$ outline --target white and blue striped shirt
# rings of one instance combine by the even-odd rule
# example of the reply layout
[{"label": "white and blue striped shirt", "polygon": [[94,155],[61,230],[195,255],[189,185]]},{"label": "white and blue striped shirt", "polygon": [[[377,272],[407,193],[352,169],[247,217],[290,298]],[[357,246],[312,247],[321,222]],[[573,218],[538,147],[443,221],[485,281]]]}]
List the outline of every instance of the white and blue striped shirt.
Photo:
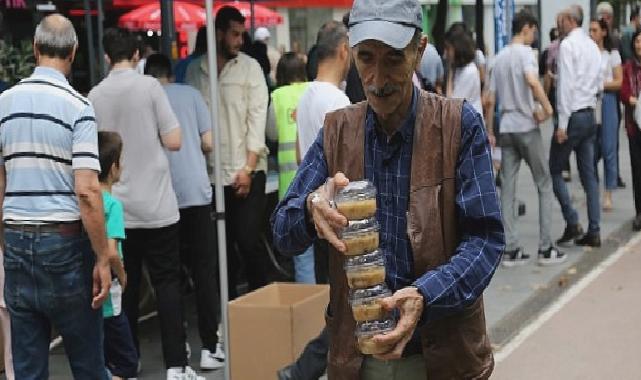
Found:
[{"label": "white and blue striped shirt", "polygon": [[6,184],[3,217],[4,221],[24,222],[55,222],[80,220],[78,201],[74,191],[73,170],[84,169],[100,171],[97,142],[97,129],[93,107],[87,99],[76,92],[69,84],[63,74],[51,68],[37,67],[32,75],[0,95],[0,165],[4,165],[6,170]]}]

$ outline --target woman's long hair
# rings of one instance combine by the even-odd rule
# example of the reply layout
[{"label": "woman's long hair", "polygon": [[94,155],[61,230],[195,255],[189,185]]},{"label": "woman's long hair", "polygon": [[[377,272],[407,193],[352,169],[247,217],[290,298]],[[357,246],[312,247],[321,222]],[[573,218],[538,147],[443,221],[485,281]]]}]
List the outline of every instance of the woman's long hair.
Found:
[{"label": "woman's long hair", "polygon": [[599,19],[594,19],[590,21],[598,23],[600,29],[606,32],[606,34],[603,39],[603,45],[605,50],[609,52],[613,51],[613,42],[611,37],[611,33],[607,23],[606,22],[603,18]]}]

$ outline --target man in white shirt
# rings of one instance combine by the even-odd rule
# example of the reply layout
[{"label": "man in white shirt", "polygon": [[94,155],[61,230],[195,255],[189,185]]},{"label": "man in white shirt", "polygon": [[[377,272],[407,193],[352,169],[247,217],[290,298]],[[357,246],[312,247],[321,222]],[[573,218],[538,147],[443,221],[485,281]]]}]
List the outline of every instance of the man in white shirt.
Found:
[{"label": "man in white shirt", "polygon": [[316,44],[318,60],[318,73],[315,81],[311,83],[301,98],[297,110],[297,123],[300,154],[301,160],[315,140],[324,123],[325,115],[330,112],[344,107],[350,104],[350,100],[339,87],[346,77],[350,64],[350,50],[348,45],[347,30],[341,22],[331,21],[324,24],[319,31]]},{"label": "man in white shirt", "polygon": [[[221,133],[221,166],[225,196],[229,282],[229,295],[231,300],[238,296],[236,288],[241,261],[239,255],[243,258],[249,290],[254,290],[267,284],[267,257],[260,239],[266,204],[265,188],[267,167],[265,137],[268,101],[268,91],[263,72],[257,61],[240,51],[245,30],[245,18],[235,7],[224,6],[216,13],[216,33],[219,95],[218,102],[218,123]],[[186,82],[198,89],[205,100],[210,104],[208,61],[204,56],[193,61],[187,68]]]},{"label": "man in white shirt", "polygon": [[[567,35],[560,45],[558,61],[557,98],[558,126],[553,139],[550,154],[550,171],[552,176],[554,192],[561,206],[566,225],[563,236],[556,242],[560,245],[570,244],[574,240],[576,245],[596,247],[600,246],[600,198],[594,163],[594,151],[597,128],[594,114],[597,94],[601,86],[601,54],[598,47],[581,28],[583,20],[583,9],[579,6],[575,5],[562,12],[559,17],[562,33]],[[584,234],[561,173],[563,169],[561,163],[566,162],[572,151],[576,152],[581,182],[586,193],[589,223],[588,232]]]},{"label": "man in white shirt", "polygon": [[[544,150],[539,124],[551,116],[553,111],[550,103],[538,78],[538,67],[534,52],[530,46],[534,40],[538,23],[532,14],[525,10],[518,13],[513,20],[513,35],[512,43],[500,51],[495,59],[493,69],[490,75],[488,125],[492,125],[494,111],[495,99],[498,95],[501,110],[499,144],[502,150],[501,175],[502,190],[501,201],[506,239],[506,247],[503,259],[503,266],[523,265],[530,257],[519,245],[519,240],[516,226],[517,220],[514,210],[516,198],[516,186],[521,160],[525,161],[530,168],[538,191],[539,201],[539,221],[540,227],[538,261],[541,265],[560,263],[566,259],[566,255],[553,246],[550,234],[551,215],[553,198],[552,183]],[[535,99],[542,105],[542,109],[536,109]]]}]

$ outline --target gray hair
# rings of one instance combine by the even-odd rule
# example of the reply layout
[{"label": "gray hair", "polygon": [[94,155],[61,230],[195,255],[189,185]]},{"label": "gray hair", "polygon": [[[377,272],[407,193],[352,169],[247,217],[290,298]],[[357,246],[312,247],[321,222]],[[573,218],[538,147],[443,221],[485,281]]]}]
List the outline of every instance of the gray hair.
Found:
[{"label": "gray hair", "polygon": [[69,19],[59,14],[52,14],[45,17],[37,26],[35,32],[34,41],[36,48],[40,54],[56,58],[64,59],[69,57],[78,43],[78,39],[74,28]]},{"label": "gray hair", "polygon": [[334,21],[328,21],[320,29],[317,35],[316,45],[318,61],[322,61],[329,58],[335,57],[339,47],[343,42],[347,42],[348,36],[347,29],[342,22]]},{"label": "gray hair", "polygon": [[567,10],[567,15],[568,17],[576,22],[577,26],[581,27],[583,22],[583,10],[581,6],[577,4],[575,4],[570,6]]},{"label": "gray hair", "polygon": [[605,14],[614,15],[614,11],[612,6],[609,2],[605,1],[603,1],[598,4],[596,8],[596,13],[599,17]]}]

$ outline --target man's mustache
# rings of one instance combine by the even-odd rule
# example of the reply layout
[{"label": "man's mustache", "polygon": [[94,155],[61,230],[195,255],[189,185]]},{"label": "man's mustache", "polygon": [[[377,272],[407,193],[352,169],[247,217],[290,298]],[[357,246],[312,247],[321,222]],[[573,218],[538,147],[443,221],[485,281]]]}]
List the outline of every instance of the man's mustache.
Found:
[{"label": "man's mustache", "polygon": [[400,86],[397,85],[387,84],[380,88],[379,88],[373,85],[367,86],[366,91],[371,94],[378,97],[387,97],[400,90]]}]

